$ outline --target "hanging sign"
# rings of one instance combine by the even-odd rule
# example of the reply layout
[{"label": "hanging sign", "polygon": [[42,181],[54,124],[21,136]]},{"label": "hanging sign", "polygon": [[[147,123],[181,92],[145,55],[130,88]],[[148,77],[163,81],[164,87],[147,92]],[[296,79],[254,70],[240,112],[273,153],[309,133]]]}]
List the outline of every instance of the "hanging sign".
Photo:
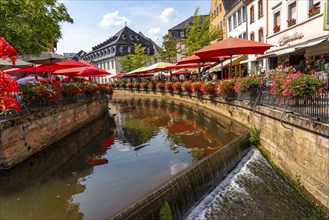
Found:
[{"label": "hanging sign", "polygon": [[283,46],[289,43],[290,42],[301,39],[305,36],[302,33],[296,32],[293,35],[289,36],[285,36],[281,37],[278,41],[279,46]]}]

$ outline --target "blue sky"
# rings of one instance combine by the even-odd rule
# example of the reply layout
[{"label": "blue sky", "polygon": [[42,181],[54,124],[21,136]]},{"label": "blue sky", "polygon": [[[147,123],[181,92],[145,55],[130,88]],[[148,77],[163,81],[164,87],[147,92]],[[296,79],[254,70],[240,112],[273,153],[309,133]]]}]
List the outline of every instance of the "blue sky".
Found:
[{"label": "blue sky", "polygon": [[137,32],[141,31],[145,35],[151,38],[161,46],[161,40],[163,35],[167,34],[168,30],[191,16],[192,16],[197,6],[200,10],[200,14],[208,14],[211,6],[211,0],[166,0],[161,1],[157,0],[132,1],[124,0],[64,0],[60,1],[65,4],[69,13],[74,20],[74,24],[62,23],[62,36],[57,45],[57,52],[61,54],[64,52],[77,52],[81,50],[89,52],[92,46],[102,42],[120,30],[124,26],[126,21],[128,26]]}]

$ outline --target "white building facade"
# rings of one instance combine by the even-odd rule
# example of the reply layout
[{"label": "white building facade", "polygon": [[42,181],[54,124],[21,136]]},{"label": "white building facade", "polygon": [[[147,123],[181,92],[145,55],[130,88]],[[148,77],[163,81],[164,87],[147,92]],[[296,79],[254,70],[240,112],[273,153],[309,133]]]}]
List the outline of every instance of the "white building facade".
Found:
[{"label": "white building facade", "polygon": [[[248,39],[248,40],[259,41],[257,42],[267,43],[266,35],[267,31],[267,19],[266,21],[267,15],[267,7],[268,1],[266,0],[251,0],[246,2],[247,11]],[[263,70],[266,69],[266,63],[264,59],[258,60],[256,60],[256,55],[249,55],[247,60],[249,73],[250,72],[255,73],[259,73]]]},{"label": "white building facade", "polygon": [[268,18],[267,43],[272,44],[277,46],[267,51],[265,56],[259,56],[258,59],[265,57],[267,60],[267,69],[272,69],[279,65],[294,66],[297,70],[306,71],[311,69],[320,70],[325,68],[324,64],[327,64],[329,70],[329,31],[328,27],[329,21],[328,16],[325,12],[325,4],[329,0],[288,0],[286,1],[272,0],[268,2]]}]

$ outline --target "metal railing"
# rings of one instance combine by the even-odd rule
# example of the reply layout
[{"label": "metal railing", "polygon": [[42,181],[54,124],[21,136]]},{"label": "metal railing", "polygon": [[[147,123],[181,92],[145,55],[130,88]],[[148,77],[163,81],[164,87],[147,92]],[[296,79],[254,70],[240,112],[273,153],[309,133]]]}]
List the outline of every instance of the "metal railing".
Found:
[{"label": "metal railing", "polygon": [[4,114],[0,114],[0,123],[9,120],[14,119],[18,117],[25,116],[30,116],[32,119],[32,113],[36,112],[45,111],[62,106],[69,104],[75,103],[79,103],[90,99],[97,98],[101,100],[107,100],[108,98],[107,94],[102,93],[98,93],[94,95],[88,95],[84,94],[75,96],[73,97],[61,96],[58,102],[51,103],[43,102],[36,102],[28,104],[22,97],[20,93],[13,93],[14,98],[15,97],[16,101],[20,103],[21,107],[21,111],[19,112],[11,111]]},{"label": "metal railing", "polygon": [[287,99],[280,96],[271,94],[270,91],[270,84],[264,84],[261,88],[258,99],[254,105],[263,105],[272,107],[277,108],[284,109],[286,113],[288,112],[294,114],[314,119],[315,120],[325,122],[329,122],[329,99],[328,90],[324,90],[322,94],[310,95],[305,96],[301,97],[296,97]]}]

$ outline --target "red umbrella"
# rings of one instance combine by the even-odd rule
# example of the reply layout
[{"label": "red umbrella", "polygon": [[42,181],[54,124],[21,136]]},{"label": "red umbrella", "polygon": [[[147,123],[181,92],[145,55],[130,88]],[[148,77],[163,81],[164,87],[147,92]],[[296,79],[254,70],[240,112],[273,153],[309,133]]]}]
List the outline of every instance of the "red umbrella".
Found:
[{"label": "red umbrella", "polygon": [[20,72],[26,72],[30,73],[43,72],[55,72],[53,71],[64,69],[76,67],[83,67],[87,66],[87,65],[75,60],[67,60],[69,61],[60,62],[56,62],[38,65],[33,66],[29,67],[21,68],[17,69],[7,70],[8,73],[13,72],[11,73]]},{"label": "red umbrella", "polygon": [[53,74],[56,75],[77,76],[86,77],[90,77],[92,76],[97,77],[108,76],[110,73],[88,62],[83,60],[78,61],[86,66],[84,67],[80,67],[63,69],[55,71]]},{"label": "red umbrella", "polygon": [[[214,62],[218,62],[220,61],[220,57],[214,57],[201,59],[200,57],[194,54],[176,63],[179,65],[184,64],[193,64],[197,63]],[[230,57],[226,57],[227,60]]]},{"label": "red umbrella", "polygon": [[224,56],[228,56],[229,54],[231,61],[231,69],[232,67],[232,55],[255,54],[265,54],[263,53],[274,45],[253,41],[237,38],[229,38],[225,39],[205,47],[193,53],[203,59]]},{"label": "red umbrella", "polygon": [[195,68],[207,66],[210,64],[198,64],[194,63],[186,64],[182,64],[178,65],[178,62],[177,64],[170,66],[166,67],[165,69],[169,70],[170,69],[175,69],[190,68]]},{"label": "red umbrella", "polygon": [[202,59],[212,58],[214,57],[238,55],[247,54],[265,54],[263,53],[274,45],[253,41],[237,38],[228,38],[210,45],[203,48],[195,52],[194,53]]}]

